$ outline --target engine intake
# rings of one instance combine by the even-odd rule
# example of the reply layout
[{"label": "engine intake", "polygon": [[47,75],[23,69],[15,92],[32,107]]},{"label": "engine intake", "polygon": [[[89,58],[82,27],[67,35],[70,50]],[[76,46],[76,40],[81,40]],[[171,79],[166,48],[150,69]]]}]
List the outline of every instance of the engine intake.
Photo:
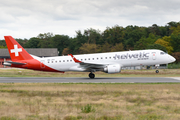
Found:
[{"label": "engine intake", "polygon": [[114,65],[109,65],[104,68],[104,72],[107,73],[111,74],[112,73],[119,73],[121,70],[121,65],[117,64],[112,64]]}]

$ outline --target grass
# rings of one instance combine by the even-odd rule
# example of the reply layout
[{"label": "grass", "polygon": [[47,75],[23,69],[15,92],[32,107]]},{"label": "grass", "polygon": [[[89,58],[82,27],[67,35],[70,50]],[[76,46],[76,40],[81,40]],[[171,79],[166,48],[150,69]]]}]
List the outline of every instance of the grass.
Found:
[{"label": "grass", "polygon": [[[160,119],[167,120],[171,119],[176,120],[180,120],[180,102],[179,104],[180,96],[180,84],[176,83],[142,84],[120,83],[100,83],[96,84],[92,83],[88,84],[82,83],[0,83],[0,120],[40,120],[38,119],[47,120],[95,120],[127,120],[131,119],[146,120],[158,120]],[[88,73],[76,72],[56,73],[44,72],[20,69],[0,69],[0,77],[88,77]],[[155,70],[122,70],[122,72],[117,74],[108,74],[100,72],[96,72],[96,77],[180,77],[180,70],[176,69],[161,69],[159,74],[155,74]]]},{"label": "grass", "polygon": [[84,113],[96,112],[95,111],[95,109],[91,106],[93,105],[88,104],[86,105],[81,108],[81,112]]},{"label": "grass", "polygon": [[163,83],[159,84],[126,84],[116,83],[112,84],[108,83],[105,84],[101,83],[95,84],[63,83],[0,83],[0,120],[27,120],[37,120],[41,119],[44,120],[60,120],[95,120],[127,120],[131,119],[146,120],[158,120],[160,119],[167,120],[171,119],[176,120],[180,119],[180,102],[179,104],[180,96],[180,84],[176,83],[166,84]]},{"label": "grass", "polygon": [[[61,73],[47,72],[37,71],[22,69],[0,69],[0,77],[88,77],[89,72],[69,72]],[[180,77],[180,70],[178,69],[160,69],[158,74],[154,72],[156,71],[154,70],[122,70],[122,72],[120,73],[113,74],[109,74],[101,72],[97,72],[95,73],[96,77]]]}]

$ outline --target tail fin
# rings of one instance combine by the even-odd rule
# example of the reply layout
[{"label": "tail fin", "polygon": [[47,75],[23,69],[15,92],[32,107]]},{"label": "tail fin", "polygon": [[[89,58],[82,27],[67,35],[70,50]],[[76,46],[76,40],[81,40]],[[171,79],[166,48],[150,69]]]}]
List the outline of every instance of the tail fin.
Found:
[{"label": "tail fin", "polygon": [[33,57],[19,44],[13,37],[9,36],[4,36],[8,49],[12,62],[13,61],[26,60],[33,59]]}]

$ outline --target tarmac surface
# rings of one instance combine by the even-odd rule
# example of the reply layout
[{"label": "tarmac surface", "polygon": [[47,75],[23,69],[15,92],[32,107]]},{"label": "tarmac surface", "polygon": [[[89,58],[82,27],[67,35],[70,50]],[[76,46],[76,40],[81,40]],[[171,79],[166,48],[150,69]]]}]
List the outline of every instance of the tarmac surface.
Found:
[{"label": "tarmac surface", "polygon": [[71,78],[66,77],[62,78],[54,77],[0,77],[0,83],[180,83],[180,77],[128,77],[110,78],[98,78],[98,77],[93,79],[87,78],[75,78],[71,77]]}]

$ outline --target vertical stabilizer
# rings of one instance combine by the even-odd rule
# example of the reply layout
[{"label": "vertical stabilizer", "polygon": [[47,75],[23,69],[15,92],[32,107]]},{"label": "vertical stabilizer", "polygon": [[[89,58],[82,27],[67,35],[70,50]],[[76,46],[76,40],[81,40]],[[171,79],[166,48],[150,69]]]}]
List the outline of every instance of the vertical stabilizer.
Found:
[{"label": "vertical stabilizer", "polygon": [[33,57],[19,44],[13,37],[9,36],[4,36],[6,43],[6,44],[8,48],[9,53],[12,61],[26,60],[33,59]]}]

